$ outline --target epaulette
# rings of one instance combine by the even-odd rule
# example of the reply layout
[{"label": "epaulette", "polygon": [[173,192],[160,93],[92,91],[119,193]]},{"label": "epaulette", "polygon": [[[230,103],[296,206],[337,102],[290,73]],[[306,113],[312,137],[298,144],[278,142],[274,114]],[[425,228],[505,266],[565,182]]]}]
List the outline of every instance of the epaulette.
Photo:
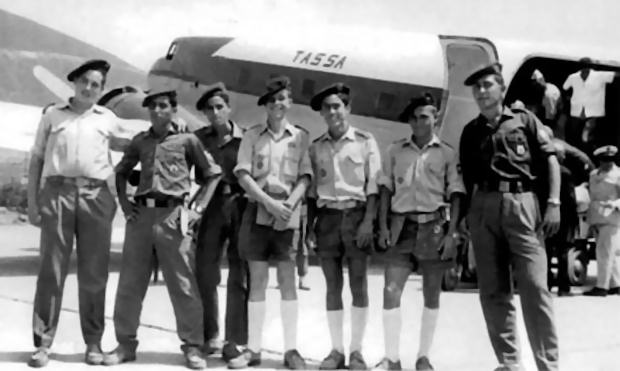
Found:
[{"label": "epaulette", "polygon": [[45,106],[44,106],[42,110],[42,114],[45,114],[49,108],[56,105],[56,103],[54,102],[50,102],[52,103],[49,103]]},{"label": "epaulette", "polygon": [[141,139],[148,136],[150,128],[149,130],[142,131],[137,134],[134,136],[133,140]]},{"label": "epaulette", "polygon": [[307,134],[309,134],[309,131],[305,128],[299,125],[295,125],[293,126],[299,129]]},{"label": "epaulette", "polygon": [[112,114],[116,115],[111,110],[104,106],[99,105],[95,105],[93,108],[93,112],[97,113],[98,114]]},{"label": "epaulette", "polygon": [[327,132],[323,134],[313,140],[312,143],[315,143],[320,141],[324,139],[328,135]]},{"label": "epaulette", "polygon": [[440,144],[441,144],[453,150],[455,150],[455,149],[452,145],[445,141],[444,140],[440,140]]},{"label": "epaulette", "polygon": [[373,136],[368,132],[364,131],[357,128],[354,129],[354,134],[359,136],[365,139],[369,139]]},{"label": "epaulette", "polygon": [[264,126],[264,124],[260,123],[247,127],[246,131],[258,130],[257,129],[265,127]]}]

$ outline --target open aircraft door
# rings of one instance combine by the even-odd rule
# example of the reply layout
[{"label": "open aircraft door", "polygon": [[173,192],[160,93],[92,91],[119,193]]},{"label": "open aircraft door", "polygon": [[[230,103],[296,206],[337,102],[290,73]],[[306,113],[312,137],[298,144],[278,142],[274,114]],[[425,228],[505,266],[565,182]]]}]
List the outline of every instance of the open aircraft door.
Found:
[{"label": "open aircraft door", "polygon": [[[438,134],[440,138],[448,143],[458,150],[460,138],[463,128],[468,122],[479,114],[479,110],[471,92],[471,88],[464,85],[464,81],[475,68],[498,61],[498,55],[495,47],[488,39],[454,36],[439,35],[444,58],[444,94],[442,98],[442,111],[441,124]],[[464,238],[459,249],[456,266],[446,271],[441,286],[445,290],[454,290],[457,286],[459,281],[467,276],[471,280],[475,281],[475,264],[472,251],[471,243],[468,238]]]},{"label": "open aircraft door", "polygon": [[440,35],[439,37],[444,56],[445,71],[444,76],[444,95],[442,101],[443,113],[439,133],[439,137],[457,149],[462,130],[466,123],[479,114],[479,110],[472,96],[470,88],[464,85],[464,79],[477,67],[499,61],[497,51],[492,41],[482,38]]}]

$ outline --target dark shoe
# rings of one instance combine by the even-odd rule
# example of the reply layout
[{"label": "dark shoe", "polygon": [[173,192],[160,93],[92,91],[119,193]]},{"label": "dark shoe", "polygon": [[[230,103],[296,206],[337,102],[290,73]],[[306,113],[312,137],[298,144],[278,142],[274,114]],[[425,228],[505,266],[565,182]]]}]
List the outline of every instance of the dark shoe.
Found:
[{"label": "dark shoe", "polygon": [[294,370],[303,370],[307,369],[305,361],[296,349],[292,349],[285,352],[284,357],[284,366],[289,369]]},{"label": "dark shoe", "polygon": [[306,283],[304,278],[300,277],[299,280],[298,287],[300,290],[309,291],[310,289],[310,288]]},{"label": "dark shoe", "polygon": [[202,348],[202,352],[206,355],[210,355],[220,351],[222,348],[222,343],[219,339],[215,338],[210,340],[204,344]]},{"label": "dark shoe", "polygon": [[87,344],[85,354],[85,363],[91,365],[99,365],[103,364],[104,356],[103,352],[99,344]]},{"label": "dark shoe", "polygon": [[374,368],[376,370],[383,370],[398,371],[402,370],[402,368],[400,360],[395,362],[394,362],[390,360],[386,357],[381,360]]},{"label": "dark shoe", "polygon": [[416,371],[430,371],[434,370],[434,369],[430,363],[429,359],[425,356],[424,356],[417,359],[415,366]]},{"label": "dark shoe", "polygon": [[620,295],[620,287],[613,287],[608,290],[608,294],[611,295]]},{"label": "dark shoe", "polygon": [[350,353],[349,360],[349,367],[348,365],[349,370],[367,370],[368,368],[366,363],[360,351],[354,351]]},{"label": "dark shoe", "polygon": [[31,356],[28,362],[28,366],[35,368],[39,368],[44,367],[48,364],[49,360],[49,356],[50,350],[46,347],[39,347]]},{"label": "dark shoe", "polygon": [[583,293],[584,296],[590,296],[603,297],[607,296],[607,290],[597,287],[593,287],[592,289]]},{"label": "dark shoe", "polygon": [[337,350],[333,349],[326,358],[324,358],[319,367],[320,370],[337,370],[345,368],[345,355]]},{"label": "dark shoe", "polygon": [[242,354],[242,349],[236,344],[233,342],[227,342],[223,345],[222,350],[222,359],[226,362],[228,362],[233,359],[237,357]]},{"label": "dark shoe", "polygon": [[119,344],[116,349],[109,353],[105,354],[103,360],[102,364],[108,366],[116,365],[127,362],[136,361],[136,356],[135,351],[130,351],[124,347]]},{"label": "dark shoe", "polygon": [[205,369],[207,366],[207,362],[204,357],[202,352],[199,347],[194,346],[188,347],[183,350],[184,355],[185,359],[185,364],[187,368],[197,370]]},{"label": "dark shoe", "polygon": [[569,291],[571,290],[558,290],[557,295],[558,297],[562,297],[573,296],[573,294]]},{"label": "dark shoe", "polygon": [[261,352],[254,352],[246,348],[240,355],[232,359],[228,363],[228,369],[240,369],[260,365],[261,363]]}]

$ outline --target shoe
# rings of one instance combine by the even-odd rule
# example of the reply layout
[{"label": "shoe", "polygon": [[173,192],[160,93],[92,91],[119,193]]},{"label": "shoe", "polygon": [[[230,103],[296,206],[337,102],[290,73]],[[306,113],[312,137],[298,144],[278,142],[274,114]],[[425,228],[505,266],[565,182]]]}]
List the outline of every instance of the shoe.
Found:
[{"label": "shoe", "polygon": [[369,369],[360,351],[354,351],[350,353],[349,358],[349,367],[348,365],[349,370],[365,370]]},{"label": "shoe", "polygon": [[130,351],[121,345],[118,345],[116,349],[109,353],[105,354],[103,360],[102,364],[108,366],[116,365],[127,362],[136,361],[136,356],[135,351]]},{"label": "shoe", "polygon": [[203,354],[200,348],[196,346],[193,346],[185,348],[183,351],[185,359],[185,366],[190,369],[197,370],[201,370],[207,368],[207,362],[203,355]]},{"label": "shoe", "polygon": [[607,293],[610,295],[620,295],[620,287],[612,287],[614,288],[610,288]]},{"label": "shoe", "polygon": [[310,291],[310,287],[305,283],[305,279],[301,277],[299,277],[299,281],[298,286],[299,290],[308,291]]},{"label": "shoe", "polygon": [[333,349],[326,358],[324,358],[319,367],[320,370],[337,370],[345,368],[345,355],[337,350]]},{"label": "shoe", "polygon": [[234,358],[238,357],[242,352],[242,350],[236,343],[232,342],[227,342],[223,345],[221,355],[222,353],[222,358],[224,362],[228,362]]},{"label": "shoe", "polygon": [[426,356],[421,356],[423,357],[418,358],[416,362],[415,367],[416,371],[430,371],[434,370],[429,360]]},{"label": "shoe", "polygon": [[296,349],[292,349],[285,352],[284,357],[284,366],[289,369],[294,370],[303,370],[307,369],[305,361]]},{"label": "shoe", "polygon": [[569,291],[571,290],[558,290],[557,295],[559,297],[567,297],[574,296],[574,294]]},{"label": "shoe", "polygon": [[383,370],[398,371],[402,370],[402,368],[400,360],[394,362],[385,357],[372,369],[377,370]]},{"label": "shoe", "polygon": [[99,344],[87,344],[85,354],[85,363],[91,365],[101,365],[104,359],[104,355],[102,350]]},{"label": "shoe", "polygon": [[584,296],[590,296],[603,297],[607,296],[607,290],[597,287],[593,287],[592,289],[583,293]]},{"label": "shoe", "polygon": [[49,360],[49,356],[50,350],[46,347],[39,347],[31,356],[28,362],[28,366],[35,368],[39,368],[44,367],[48,364]]},{"label": "shoe", "polygon": [[249,349],[245,349],[240,355],[230,360],[227,365],[229,369],[240,369],[260,365],[261,363],[261,352],[254,352]]}]

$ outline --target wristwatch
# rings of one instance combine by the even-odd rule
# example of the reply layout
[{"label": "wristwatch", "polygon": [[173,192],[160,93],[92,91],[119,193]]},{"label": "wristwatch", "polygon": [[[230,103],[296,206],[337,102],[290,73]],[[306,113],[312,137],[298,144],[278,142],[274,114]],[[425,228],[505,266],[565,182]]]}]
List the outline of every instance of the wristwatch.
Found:
[{"label": "wristwatch", "polygon": [[554,206],[560,206],[561,204],[560,199],[558,198],[550,198],[547,200],[547,204]]}]

